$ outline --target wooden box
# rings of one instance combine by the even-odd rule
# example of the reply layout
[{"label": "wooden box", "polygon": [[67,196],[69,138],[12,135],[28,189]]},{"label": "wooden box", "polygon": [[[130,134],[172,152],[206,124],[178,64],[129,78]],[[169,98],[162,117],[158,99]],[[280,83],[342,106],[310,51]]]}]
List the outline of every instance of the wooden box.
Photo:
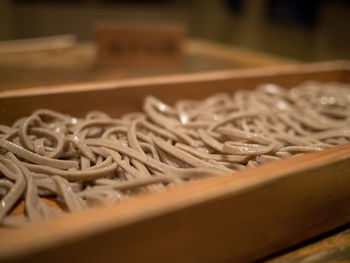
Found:
[{"label": "wooden box", "polygon": [[[95,208],[17,229],[0,229],[0,261],[5,262],[189,262],[240,262],[256,260],[350,222],[350,144],[323,151],[260,166],[228,176],[211,178],[193,182],[163,192],[141,195],[112,206]],[[350,82],[350,65],[346,62],[285,66],[277,68],[243,70],[207,73],[83,85],[77,85],[4,92],[0,94],[0,109],[1,123],[11,123],[16,119],[38,108],[45,107],[79,116],[90,110],[102,110],[113,116],[140,109],[144,96],[152,94],[169,103],[184,98],[194,98],[199,99],[218,92],[232,92],[238,89],[251,89],[262,83],[275,83],[289,88],[306,80]]]},{"label": "wooden box", "polygon": [[100,23],[96,26],[97,57],[97,64],[101,66],[116,66],[133,68],[136,67],[162,67],[166,66],[170,67],[179,66],[183,58],[183,45],[186,34],[186,27],[181,24],[153,24],[135,23],[137,24],[127,23],[106,22]]}]

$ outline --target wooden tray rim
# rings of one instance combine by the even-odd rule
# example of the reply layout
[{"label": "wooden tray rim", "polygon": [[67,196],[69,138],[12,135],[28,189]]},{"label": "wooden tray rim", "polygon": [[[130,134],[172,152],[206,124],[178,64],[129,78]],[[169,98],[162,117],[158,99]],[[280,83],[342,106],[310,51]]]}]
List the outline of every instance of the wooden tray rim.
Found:
[{"label": "wooden tray rim", "polygon": [[[158,193],[151,193],[126,200],[119,204],[89,209],[78,213],[70,214],[48,221],[31,224],[23,228],[0,232],[1,238],[7,242],[0,242],[0,261],[4,261],[62,244],[68,240],[78,240],[112,228],[119,228],[168,213],[183,209],[187,207],[206,202],[215,198],[223,198],[229,195],[233,195],[250,190],[258,185],[266,184],[272,180],[280,180],[301,171],[305,171],[342,160],[350,160],[350,143],[327,150],[281,161],[246,170],[232,176],[216,177],[188,183],[173,189]],[[333,70],[350,70],[350,62],[344,61],[275,67],[266,69],[237,70],[163,77],[132,80],[56,86],[49,89],[43,87],[14,91],[7,91],[0,94],[0,99],[12,97],[29,96],[36,96],[42,94],[69,93],[78,91],[88,91],[96,89],[113,89],[121,87],[127,87],[160,84],[205,81],[227,78],[237,78],[255,76],[268,76],[278,74],[289,74],[311,72],[319,72]],[[153,206],[144,208],[147,203]],[[265,174],[259,177],[258,174]]]},{"label": "wooden tray rim", "polygon": [[38,86],[13,90],[0,91],[0,99],[12,97],[26,97],[44,95],[91,91],[98,89],[99,90],[111,90],[123,87],[129,87],[153,85],[161,85],[181,83],[187,83],[222,80],[238,78],[263,77],[272,76],[282,74],[312,73],[315,72],[326,72],[332,70],[346,71],[350,70],[350,61],[342,60],[337,61],[319,62],[315,63],[297,64],[274,66],[263,68],[260,67],[248,69],[238,69],[218,71],[184,74],[178,74],[163,76],[139,78],[135,78],[122,80],[79,83],[58,85]]}]

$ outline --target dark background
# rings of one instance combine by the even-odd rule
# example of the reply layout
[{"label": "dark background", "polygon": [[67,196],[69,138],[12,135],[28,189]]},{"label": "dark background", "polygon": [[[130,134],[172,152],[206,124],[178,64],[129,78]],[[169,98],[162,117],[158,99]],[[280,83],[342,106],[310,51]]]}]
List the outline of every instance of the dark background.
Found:
[{"label": "dark background", "polygon": [[193,0],[186,1],[182,0],[82,0],[0,0],[0,40],[24,38],[71,33],[76,34],[80,41],[90,40],[94,38],[93,28],[96,21],[105,20],[155,22],[182,22],[188,24],[190,37],[202,38],[241,47],[306,61],[313,61],[337,59],[350,59],[350,0],[323,1],[311,0],[306,1],[300,0]]}]

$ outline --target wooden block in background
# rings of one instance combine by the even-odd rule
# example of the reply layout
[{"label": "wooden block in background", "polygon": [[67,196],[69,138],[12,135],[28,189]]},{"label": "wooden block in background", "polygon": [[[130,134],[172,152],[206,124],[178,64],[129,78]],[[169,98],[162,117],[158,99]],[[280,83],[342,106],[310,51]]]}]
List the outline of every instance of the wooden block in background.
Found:
[{"label": "wooden block in background", "polygon": [[113,66],[140,67],[149,66],[153,67],[164,66],[178,66],[183,61],[183,46],[186,34],[186,27],[181,24],[151,24],[109,23],[100,23],[96,26],[97,56],[97,64],[101,66]]}]

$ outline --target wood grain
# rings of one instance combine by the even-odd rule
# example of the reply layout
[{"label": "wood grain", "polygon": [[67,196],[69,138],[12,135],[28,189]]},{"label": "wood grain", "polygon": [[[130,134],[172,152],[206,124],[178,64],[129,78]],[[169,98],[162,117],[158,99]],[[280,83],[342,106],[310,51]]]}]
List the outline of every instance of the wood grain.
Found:
[{"label": "wood grain", "polygon": [[327,234],[302,244],[293,249],[288,251],[284,251],[278,255],[274,255],[271,259],[264,260],[258,262],[273,263],[308,263],[312,262],[325,263],[342,263],[349,262],[350,256],[350,226],[346,224],[346,226],[331,232]]}]

